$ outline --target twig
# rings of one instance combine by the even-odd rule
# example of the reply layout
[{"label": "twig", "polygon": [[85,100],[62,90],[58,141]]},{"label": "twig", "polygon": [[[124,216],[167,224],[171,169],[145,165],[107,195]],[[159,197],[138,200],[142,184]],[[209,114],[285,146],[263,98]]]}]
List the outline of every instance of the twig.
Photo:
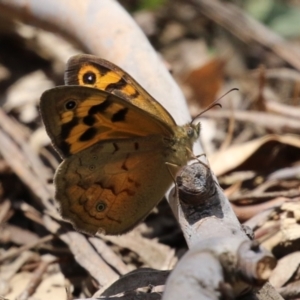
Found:
[{"label": "twig", "polygon": [[39,262],[40,258],[37,254],[30,251],[23,251],[17,256],[15,260],[10,262],[9,267],[7,267],[5,272],[3,272],[3,270],[5,267],[6,266],[1,266],[1,280],[5,280],[7,281],[11,279],[26,262],[34,260]]},{"label": "twig", "polygon": [[293,106],[280,103],[273,101],[267,101],[265,102],[267,111],[273,113],[283,116],[293,118],[298,119],[300,114],[300,110],[298,106]]},{"label": "twig", "polygon": [[264,112],[266,111],[266,106],[264,97],[263,93],[266,83],[265,71],[266,71],[264,66],[262,64],[259,68],[258,87],[258,94],[255,100],[254,106],[256,110]]},{"label": "twig", "polygon": [[4,221],[5,223],[6,219],[7,215],[11,208],[11,201],[7,198],[3,200],[1,204],[0,202],[0,226]]},{"label": "twig", "polygon": [[[17,245],[26,245],[34,242],[38,240],[39,240],[39,236],[31,231],[27,229],[14,225],[8,223],[1,227],[1,231],[0,236],[1,243],[15,243]],[[2,234],[5,238],[6,236],[5,242],[2,239]]]},{"label": "twig", "polygon": [[63,242],[67,244],[74,256],[78,263],[90,273],[98,282],[101,288],[102,287],[113,282],[118,279],[118,275],[98,254],[92,246],[84,235],[78,232],[74,231],[66,231],[67,225],[65,228],[61,228],[59,223],[46,215],[44,217],[44,223],[48,230],[54,234],[57,234]]},{"label": "twig", "polygon": [[[37,195],[37,201],[41,201],[41,204],[50,211],[54,211],[54,208],[49,201],[52,195],[47,186],[45,177],[38,174],[40,173],[47,174],[47,169],[41,163],[35,154],[29,148],[26,143],[25,137],[17,133],[20,131],[14,131],[15,126],[8,116],[0,108],[0,152],[10,166],[34,195]],[[23,162],[31,162],[31,165]],[[7,128],[7,124],[10,124],[9,129]],[[20,146],[23,150],[28,149],[25,151],[21,151]],[[45,173],[41,171],[45,169]],[[33,167],[34,164],[37,167]]]},{"label": "twig", "polygon": [[40,283],[42,281],[43,275],[46,271],[49,264],[49,262],[43,261],[41,261],[39,265],[35,271],[34,270],[33,275],[29,283],[25,289],[17,298],[17,300],[26,300],[33,294]]},{"label": "twig", "polygon": [[294,166],[280,169],[273,172],[268,175],[267,180],[273,181],[274,180],[288,179],[295,178],[299,178],[300,170],[300,166],[296,165]]},{"label": "twig", "polygon": [[134,230],[126,234],[119,236],[106,236],[102,237],[104,240],[109,241],[123,248],[126,248],[138,254],[141,259],[149,266],[152,268],[163,269],[165,268],[166,261],[168,261],[170,253],[174,253],[174,250],[170,248],[166,245],[161,244],[154,240],[150,240],[139,235],[137,235]]},{"label": "twig", "polygon": [[285,202],[290,200],[290,199],[282,197],[278,197],[278,198],[259,204],[253,205],[247,205],[239,206],[232,203],[233,204],[231,204],[235,213],[241,222],[244,222],[248,220],[260,212],[271,208],[277,207],[281,205]]},{"label": "twig", "polygon": [[[300,133],[300,124],[299,120],[293,119],[283,116],[275,115],[273,114],[254,111],[241,111],[235,110],[234,115],[236,121],[245,122],[250,122],[258,126],[265,128],[271,132],[282,133]],[[205,117],[219,119],[229,119],[232,114],[229,110],[216,110],[212,111],[208,111],[204,116]]]},{"label": "twig", "polygon": [[23,246],[17,249],[15,249],[6,253],[1,256],[0,257],[0,263],[4,262],[5,260],[10,259],[17,256],[21,253],[25,251],[33,248],[38,246],[42,244],[50,241],[54,239],[55,237],[52,235],[48,235],[44,237],[33,243],[26,245]]},{"label": "twig", "polygon": [[[266,70],[265,73],[267,79],[276,79],[287,80],[296,82],[300,81],[300,73],[297,71],[293,69],[287,68],[272,68]],[[249,74],[255,77],[258,77],[259,75],[259,70],[254,70]]]},{"label": "twig", "polygon": [[278,197],[284,197],[288,198],[299,197],[300,195],[300,191],[299,189],[295,189],[293,190],[284,191],[268,192],[261,193],[255,192],[252,193],[252,192],[242,195],[236,195],[229,197],[230,201],[234,202],[240,200],[244,200],[248,199],[252,200],[257,199],[266,199]]},{"label": "twig", "polygon": [[233,137],[235,126],[235,120],[234,109],[233,104],[231,99],[230,98],[229,103],[231,114],[231,118],[230,116],[229,121],[228,128],[226,136],[219,149],[220,152],[228,148],[231,143],[233,139]]},{"label": "twig", "polygon": [[129,269],[119,256],[116,255],[111,248],[104,241],[99,238],[95,237],[90,237],[89,240],[93,246],[94,246],[97,251],[106,262],[122,275],[123,275],[129,272]]}]

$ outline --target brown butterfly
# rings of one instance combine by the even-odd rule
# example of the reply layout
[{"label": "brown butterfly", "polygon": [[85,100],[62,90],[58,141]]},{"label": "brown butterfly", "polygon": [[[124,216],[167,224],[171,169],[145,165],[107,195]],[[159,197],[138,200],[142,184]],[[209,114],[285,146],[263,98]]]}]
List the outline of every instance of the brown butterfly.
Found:
[{"label": "brown butterfly", "polygon": [[55,197],[58,201],[63,218],[70,221],[79,231],[91,234],[99,232],[106,234],[118,234],[125,233],[146,217],[156,204],[161,200],[173,181],[172,175],[191,158],[193,144],[199,136],[200,125],[189,124],[178,127],[170,114],[130,76],[118,67],[107,61],[91,55],[78,55],[69,60],[65,74],[65,81],[68,86],[62,86],[51,89],[43,93],[40,104],[41,114],[48,134],[55,148],[64,160],[58,168],[54,178],[56,190]]}]

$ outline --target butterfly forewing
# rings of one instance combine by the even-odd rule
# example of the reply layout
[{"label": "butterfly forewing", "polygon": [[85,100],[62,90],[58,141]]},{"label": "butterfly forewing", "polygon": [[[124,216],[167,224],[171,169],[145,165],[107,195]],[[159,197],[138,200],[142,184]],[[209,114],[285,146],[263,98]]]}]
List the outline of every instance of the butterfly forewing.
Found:
[{"label": "butterfly forewing", "polygon": [[67,64],[65,75],[65,83],[68,85],[77,85],[94,87],[116,95],[128,101],[134,105],[154,115],[169,125],[175,125],[175,122],[171,115],[150,95],[128,74],[115,65],[105,60],[92,55],[78,55],[70,58]]},{"label": "butterfly forewing", "polygon": [[172,128],[151,115],[128,102],[116,96],[100,90],[87,87],[73,86],[62,86],[47,91],[42,95],[40,107],[42,116],[48,133],[56,149],[64,157],[74,154],[99,142],[145,136],[158,135],[167,137],[173,135]]}]

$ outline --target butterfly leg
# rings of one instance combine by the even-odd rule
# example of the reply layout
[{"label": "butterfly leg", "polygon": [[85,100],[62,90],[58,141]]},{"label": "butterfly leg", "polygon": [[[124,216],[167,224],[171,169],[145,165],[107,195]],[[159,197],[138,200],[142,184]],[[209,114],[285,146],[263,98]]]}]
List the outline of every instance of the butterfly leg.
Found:
[{"label": "butterfly leg", "polygon": [[168,162],[165,162],[165,164],[169,173],[172,178],[175,185],[176,185],[176,180],[173,173],[170,168],[173,167],[173,168],[177,168],[180,167],[176,164]]},{"label": "butterfly leg", "polygon": [[171,167],[173,167],[178,168],[179,166],[173,163],[165,162],[165,164],[169,173],[172,178],[175,185],[175,191],[173,197],[176,197],[178,194],[178,186],[176,182],[176,180],[170,168]]},{"label": "butterfly leg", "polygon": [[196,159],[197,161],[208,169],[210,169],[210,168],[209,164],[207,164],[203,162],[199,159],[201,156],[205,156],[206,158],[206,154],[204,153],[201,154],[196,156],[194,154],[189,148],[186,148],[186,151],[189,152],[191,158]]}]

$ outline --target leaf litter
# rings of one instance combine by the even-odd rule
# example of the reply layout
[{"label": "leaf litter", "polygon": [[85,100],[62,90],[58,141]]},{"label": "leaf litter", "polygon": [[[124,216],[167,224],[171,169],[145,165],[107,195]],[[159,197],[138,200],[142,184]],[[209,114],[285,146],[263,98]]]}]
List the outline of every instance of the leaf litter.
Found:
[{"label": "leaf litter", "polygon": [[[145,221],[128,234],[116,237],[110,236],[89,237],[75,231],[72,226],[60,220],[53,197],[52,175],[59,159],[53,150],[43,128],[38,109],[38,99],[44,90],[62,83],[64,64],[68,57],[84,50],[49,32],[11,20],[5,25],[8,20],[0,15],[0,39],[5,45],[0,51],[0,242],[0,295],[8,299],[64,299],[92,297],[96,292],[98,296],[147,294],[152,293],[154,299],[160,299],[168,273],[187,249],[182,233],[167,203],[163,200]],[[203,145],[211,167],[229,198],[240,221],[251,227],[258,242],[271,251],[279,261],[269,281],[285,295],[299,295],[299,250],[300,246],[299,209],[300,190],[299,183],[300,172],[299,73],[296,66],[287,66],[285,56],[276,55],[259,44],[246,44],[222,31],[211,16],[200,16],[186,3],[173,1],[177,4],[165,3],[155,11],[137,11],[134,15],[153,43],[170,69],[186,96],[192,117],[198,115],[201,110],[233,87],[239,88],[239,93],[232,92],[220,101],[223,107],[210,110],[201,117]]]}]

